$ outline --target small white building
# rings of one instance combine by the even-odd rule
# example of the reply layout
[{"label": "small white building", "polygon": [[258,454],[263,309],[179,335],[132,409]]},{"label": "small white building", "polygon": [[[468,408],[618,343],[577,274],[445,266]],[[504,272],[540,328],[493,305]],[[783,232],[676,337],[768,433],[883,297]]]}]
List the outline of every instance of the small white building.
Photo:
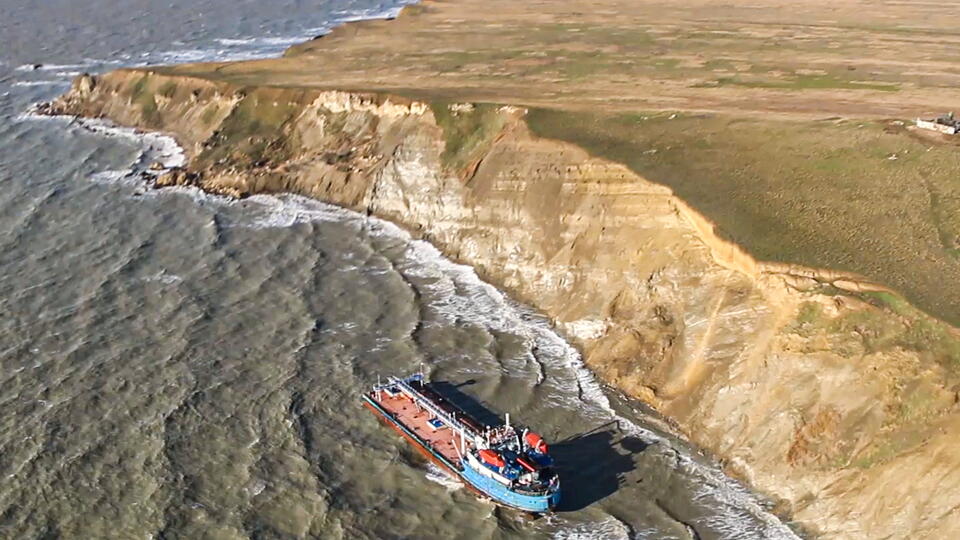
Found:
[{"label": "small white building", "polygon": [[919,128],[931,130],[950,135],[954,135],[960,132],[960,122],[955,117],[953,112],[947,114],[931,120],[917,119],[916,124]]}]

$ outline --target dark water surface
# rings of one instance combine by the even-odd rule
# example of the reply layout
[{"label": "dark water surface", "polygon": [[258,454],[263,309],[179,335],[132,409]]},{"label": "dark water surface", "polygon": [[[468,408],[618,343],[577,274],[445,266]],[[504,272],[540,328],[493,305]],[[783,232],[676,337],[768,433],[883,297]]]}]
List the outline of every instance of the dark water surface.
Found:
[{"label": "dark water surface", "polygon": [[[57,96],[77,73],[137,64],[270,55],[299,40],[324,32],[339,20],[383,14],[400,4],[381,1],[46,1],[0,0],[0,396],[0,538],[689,538],[773,538],[791,533],[751,495],[686,446],[652,428],[638,406],[600,387],[572,349],[532,312],[511,302],[474,275],[388,224],[296,197],[258,197],[237,203],[187,190],[152,191],[128,174],[147,146],[163,147],[164,140],[100,134],[64,121],[23,117],[31,103]],[[446,478],[359,406],[358,394],[381,375],[403,374],[423,363],[434,380],[447,381],[480,405],[534,426],[554,444],[566,497],[561,513],[532,523],[495,508]]]}]

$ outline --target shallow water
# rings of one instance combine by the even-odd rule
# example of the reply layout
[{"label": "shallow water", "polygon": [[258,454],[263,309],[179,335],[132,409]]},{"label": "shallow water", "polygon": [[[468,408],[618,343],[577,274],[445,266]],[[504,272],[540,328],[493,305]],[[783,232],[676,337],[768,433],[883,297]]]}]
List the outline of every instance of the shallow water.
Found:
[{"label": "shallow water", "polygon": [[[468,269],[445,261],[435,249],[388,224],[298,197],[254,197],[239,203],[185,189],[155,191],[144,186],[130,168],[159,157],[175,162],[177,154],[163,142],[62,120],[23,117],[30,104],[61,93],[75,73],[137,64],[278,54],[286,45],[325,31],[339,20],[385,13],[399,3],[202,0],[198,2],[47,2],[37,5],[0,1],[0,307],[0,538],[291,538],[539,538],[771,538],[791,535],[754,497],[683,443],[659,431],[638,405],[598,385],[574,352],[536,313],[507,299]],[[420,458],[407,444],[359,406],[358,395],[381,375],[408,373],[422,364],[432,377],[480,409],[508,413],[547,436],[560,467],[565,497],[560,513],[533,523],[481,501]]]}]

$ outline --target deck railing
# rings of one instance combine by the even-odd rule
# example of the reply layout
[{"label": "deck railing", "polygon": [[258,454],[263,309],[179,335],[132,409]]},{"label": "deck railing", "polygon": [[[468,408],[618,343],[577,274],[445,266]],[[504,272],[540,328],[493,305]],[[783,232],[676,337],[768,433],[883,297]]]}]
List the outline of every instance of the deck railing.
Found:
[{"label": "deck railing", "polygon": [[422,380],[418,374],[407,379],[401,379],[394,377],[390,377],[387,383],[379,385],[374,389],[377,391],[384,390],[391,387],[396,387],[421,407],[425,409],[449,427],[466,437],[472,444],[480,434],[459,420],[453,415],[445,411],[412,387],[408,381],[415,380]]}]

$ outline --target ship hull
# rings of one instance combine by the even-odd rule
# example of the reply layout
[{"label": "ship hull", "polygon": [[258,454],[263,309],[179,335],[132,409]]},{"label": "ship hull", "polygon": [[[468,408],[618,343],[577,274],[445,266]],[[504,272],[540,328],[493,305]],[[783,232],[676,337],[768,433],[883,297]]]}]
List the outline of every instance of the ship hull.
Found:
[{"label": "ship hull", "polygon": [[463,483],[478,494],[502,505],[533,514],[547,514],[558,504],[560,495],[559,491],[549,495],[526,495],[509,490],[505,485],[482,475],[468,466],[453,462],[431,447],[429,443],[419,436],[369,396],[363,396],[363,404],[379,417],[381,421],[388,425],[405,438],[426,457],[439,466],[446,472]]},{"label": "ship hull", "polygon": [[461,478],[475,489],[503,505],[509,506],[523,511],[538,514],[544,514],[549,512],[559,504],[560,492],[558,491],[548,495],[527,495],[513,491],[503,484],[487,476],[481,474],[467,464],[458,474]]}]

